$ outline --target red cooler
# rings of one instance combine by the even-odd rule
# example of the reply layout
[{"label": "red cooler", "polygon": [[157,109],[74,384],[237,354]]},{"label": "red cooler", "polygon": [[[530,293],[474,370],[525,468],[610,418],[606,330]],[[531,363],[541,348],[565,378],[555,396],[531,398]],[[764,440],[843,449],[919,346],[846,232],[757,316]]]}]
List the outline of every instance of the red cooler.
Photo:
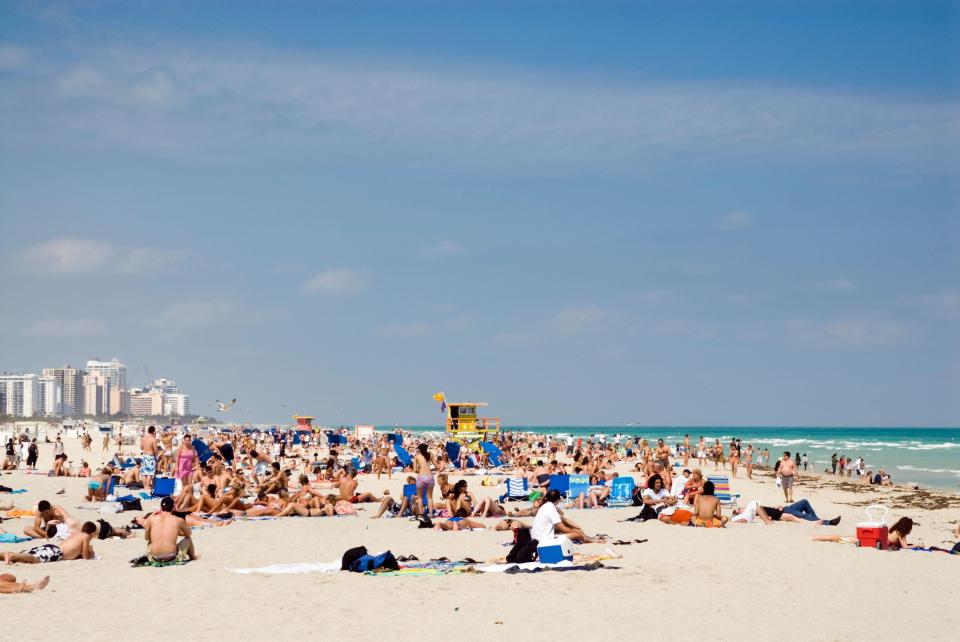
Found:
[{"label": "red cooler", "polygon": [[866,508],[868,520],[857,525],[856,534],[858,542],[858,546],[875,548],[881,550],[886,550],[889,544],[888,539],[888,527],[886,524],[886,519],[888,511],[887,507],[880,505],[871,505]]}]

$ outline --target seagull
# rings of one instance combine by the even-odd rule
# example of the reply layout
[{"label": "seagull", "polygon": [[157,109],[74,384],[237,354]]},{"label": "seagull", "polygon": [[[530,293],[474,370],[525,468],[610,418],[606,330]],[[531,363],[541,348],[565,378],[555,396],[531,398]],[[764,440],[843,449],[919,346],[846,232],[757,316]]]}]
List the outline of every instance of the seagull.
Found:
[{"label": "seagull", "polygon": [[228,402],[222,402],[218,400],[216,401],[217,405],[218,412],[224,412],[230,409],[236,402],[236,398],[235,398]]}]

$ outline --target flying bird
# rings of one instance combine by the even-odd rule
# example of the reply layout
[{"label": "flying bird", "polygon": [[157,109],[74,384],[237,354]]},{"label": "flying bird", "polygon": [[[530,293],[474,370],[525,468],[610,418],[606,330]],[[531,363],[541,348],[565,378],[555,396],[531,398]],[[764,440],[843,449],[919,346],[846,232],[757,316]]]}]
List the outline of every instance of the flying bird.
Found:
[{"label": "flying bird", "polygon": [[236,403],[237,399],[235,398],[228,402],[222,402],[218,400],[216,401],[217,405],[218,412],[224,412],[228,410]]}]

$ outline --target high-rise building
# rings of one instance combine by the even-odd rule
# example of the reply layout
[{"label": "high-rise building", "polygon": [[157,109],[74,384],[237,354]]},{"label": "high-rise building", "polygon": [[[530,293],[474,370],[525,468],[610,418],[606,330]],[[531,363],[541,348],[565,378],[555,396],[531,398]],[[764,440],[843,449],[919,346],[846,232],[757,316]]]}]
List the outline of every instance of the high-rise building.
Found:
[{"label": "high-rise building", "polygon": [[3,414],[21,417],[31,417],[38,413],[39,392],[38,387],[38,378],[36,374],[6,374],[0,376],[0,386],[3,390],[3,403],[2,410]]},{"label": "high-rise building", "polygon": [[38,377],[38,414],[47,417],[62,416],[62,386],[55,375],[45,375]]},{"label": "high-rise building", "polygon": [[164,407],[163,405],[164,395],[160,392],[135,389],[130,392],[130,413],[135,416],[160,416],[164,414]]},{"label": "high-rise building", "polygon": [[44,376],[54,376],[62,389],[61,412],[63,416],[84,415],[83,401],[84,397],[83,371],[72,367],[68,364],[60,368],[46,368],[42,371]]},{"label": "high-rise building", "polygon": [[189,395],[179,393],[163,394],[163,414],[166,416],[185,416],[189,414]]},{"label": "high-rise building", "polygon": [[111,385],[111,381],[109,377],[103,374],[96,372],[92,372],[84,376],[84,412],[86,415],[103,416],[109,414],[109,406]]},{"label": "high-rise building", "polygon": [[150,389],[165,394],[175,394],[179,392],[176,381],[163,378],[155,379],[150,386]]},{"label": "high-rise building", "polygon": [[126,414],[129,410],[126,376],[127,367],[115,357],[110,362],[105,362],[98,359],[87,360],[86,368],[87,374],[98,373],[109,379],[111,394],[106,400],[107,414]]}]

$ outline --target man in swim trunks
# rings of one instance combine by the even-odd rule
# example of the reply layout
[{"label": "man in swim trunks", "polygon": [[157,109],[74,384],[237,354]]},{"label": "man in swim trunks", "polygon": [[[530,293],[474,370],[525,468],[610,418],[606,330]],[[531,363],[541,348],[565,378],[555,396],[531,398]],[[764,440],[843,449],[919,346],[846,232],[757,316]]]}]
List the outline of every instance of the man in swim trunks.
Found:
[{"label": "man in swim trunks", "polygon": [[92,559],[94,554],[91,541],[97,530],[97,525],[92,522],[85,522],[78,533],[69,537],[58,545],[49,543],[38,546],[19,553],[4,553],[5,564],[20,563],[27,563],[31,564],[55,562],[61,560]]},{"label": "man in swim trunks", "polygon": [[358,483],[355,479],[357,472],[351,466],[348,475],[342,478],[339,482],[340,499],[352,503],[380,502],[381,499],[368,492],[356,493]]},{"label": "man in swim trunks", "polygon": [[156,474],[157,454],[157,443],[154,426],[149,426],[147,432],[141,439],[141,459],[140,470],[145,492],[152,493],[154,478]]},{"label": "man in swim trunks", "polygon": [[[148,518],[145,523],[144,533],[148,548],[147,555],[151,562],[183,562],[197,559],[191,536],[191,529],[183,519],[172,514],[173,506],[173,501],[170,497],[166,497],[161,500],[161,510]],[[181,541],[177,541],[178,536],[182,536]]]},{"label": "man in swim trunks", "polygon": [[789,452],[785,451],[782,457],[778,471],[781,478],[782,487],[786,502],[789,504],[793,504],[793,488],[797,467]]}]

